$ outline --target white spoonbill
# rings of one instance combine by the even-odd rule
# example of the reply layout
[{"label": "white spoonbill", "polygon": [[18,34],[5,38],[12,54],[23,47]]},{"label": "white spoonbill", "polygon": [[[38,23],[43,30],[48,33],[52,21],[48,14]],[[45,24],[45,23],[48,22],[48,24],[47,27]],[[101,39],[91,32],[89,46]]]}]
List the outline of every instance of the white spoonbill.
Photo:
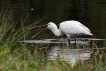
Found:
[{"label": "white spoonbill", "polygon": [[93,35],[89,29],[85,26],[79,22],[77,21],[71,20],[69,21],[64,21],[60,23],[59,28],[59,30],[57,27],[55,23],[51,22],[50,21],[47,25],[47,29],[49,29],[57,36],[62,36],[60,35],[65,34],[67,36],[69,45],[70,45],[70,38],[71,36],[75,36],[75,45],[76,43],[76,36],[81,35]]}]

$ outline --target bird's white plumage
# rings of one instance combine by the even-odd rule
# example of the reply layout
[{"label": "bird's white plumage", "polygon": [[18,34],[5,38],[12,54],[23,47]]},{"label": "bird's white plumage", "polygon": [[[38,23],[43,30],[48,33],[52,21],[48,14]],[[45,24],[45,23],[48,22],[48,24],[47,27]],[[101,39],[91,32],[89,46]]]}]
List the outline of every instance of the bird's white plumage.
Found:
[{"label": "bird's white plumage", "polygon": [[70,36],[79,35],[92,35],[91,31],[85,26],[79,22],[77,21],[71,20],[69,21],[65,21],[60,23],[59,28],[59,30],[56,25],[57,24],[52,23],[54,22],[49,22],[47,27],[49,27],[52,32],[57,36],[63,35],[61,34],[64,33],[69,39]]},{"label": "bird's white plumage", "polygon": [[61,23],[60,24],[59,29],[65,34],[69,37],[71,36],[78,35],[92,35],[90,30],[85,26],[79,22],[77,21],[65,21]]}]

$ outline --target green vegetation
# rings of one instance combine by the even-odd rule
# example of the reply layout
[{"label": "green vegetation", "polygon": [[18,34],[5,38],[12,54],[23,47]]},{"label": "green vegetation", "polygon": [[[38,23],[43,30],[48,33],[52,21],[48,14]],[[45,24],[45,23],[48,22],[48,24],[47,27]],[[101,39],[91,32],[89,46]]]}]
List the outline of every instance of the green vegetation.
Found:
[{"label": "green vegetation", "polygon": [[[13,22],[8,15],[8,18],[6,14],[6,13],[1,12],[0,15],[0,71],[105,71],[106,69],[106,56],[104,52],[103,52],[99,55],[100,54],[96,55],[94,54],[91,59],[87,61],[83,61],[83,63],[79,61],[77,65],[76,63],[76,67],[75,65],[73,68],[71,64],[67,64],[67,63],[58,59],[54,61],[48,61],[45,54],[43,53],[47,51],[45,51],[41,49],[42,50],[34,49],[33,50],[33,54],[27,47],[26,49],[26,44],[22,44],[18,42],[18,41],[22,39],[22,40],[26,38],[28,33],[29,33],[33,25],[34,24],[29,25],[25,27],[23,27],[24,20],[21,20],[22,25],[20,26],[22,27],[16,28],[16,26],[17,22]],[[35,46],[35,48],[37,48],[40,46]]]}]

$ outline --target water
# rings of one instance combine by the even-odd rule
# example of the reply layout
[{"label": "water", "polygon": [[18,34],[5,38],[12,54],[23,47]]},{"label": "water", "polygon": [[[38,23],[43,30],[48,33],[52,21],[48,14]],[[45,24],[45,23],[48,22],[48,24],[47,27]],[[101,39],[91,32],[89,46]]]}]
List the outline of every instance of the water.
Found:
[{"label": "water", "polygon": [[[4,0],[0,0],[0,10],[1,12],[3,7],[5,11],[7,8],[7,6],[9,11],[8,14],[11,15],[11,19],[14,21],[18,20],[16,19],[25,19],[27,15],[28,17],[28,18],[25,23],[25,25],[27,25],[35,22],[42,19],[44,16],[45,18],[37,25],[41,26],[40,25],[46,24],[51,21],[57,24],[58,26],[60,22],[68,20],[76,20],[80,22],[89,28],[94,35],[93,37],[98,38],[105,38],[106,28],[105,29],[106,23],[106,0],[98,0],[94,1],[84,0],[60,0],[62,1],[54,0],[49,1],[47,0],[24,0],[20,1],[16,0],[15,1],[11,0],[10,1]],[[54,35],[50,32],[52,31],[45,31],[39,34],[35,37],[36,39],[43,38],[41,39],[48,38],[52,38]],[[31,36],[42,30],[45,27],[40,27],[42,28],[37,28],[32,30],[29,34],[29,36]],[[18,25],[20,25],[20,20],[18,21]]]},{"label": "water", "polygon": [[[26,21],[24,26],[27,25],[34,23],[37,21],[41,20],[39,24],[36,25],[38,26],[46,24],[51,21],[59,25],[60,22],[68,20],[76,20],[80,22],[89,28],[93,34],[93,37],[85,38],[83,36],[83,40],[82,38],[77,38],[77,44],[82,46],[85,45],[89,44],[90,42],[95,40],[96,41],[104,41],[106,37],[105,38],[106,28],[106,0],[95,0],[97,1],[89,0],[60,0],[62,1],[54,0],[49,0],[51,1],[45,0],[9,0],[0,0],[0,10],[1,12],[3,8],[4,9],[3,14],[7,9],[8,6],[8,10],[9,10],[7,15],[11,15],[11,20],[13,21],[17,21],[15,20],[19,19],[17,23],[18,23],[17,27],[20,26],[21,19],[23,19],[23,20],[28,16],[27,20]],[[50,47],[51,49],[49,54],[48,52],[48,57],[50,60],[54,60],[58,58],[58,56],[68,63],[76,62],[76,60],[87,60],[89,59],[92,52],[91,53],[91,49],[88,50],[84,49],[78,50],[80,49],[68,49],[70,48],[63,49],[58,46],[52,46]],[[43,44],[41,43],[46,44],[63,44],[63,43],[67,44],[67,39],[57,39],[57,37],[54,38],[54,34],[50,31],[44,31],[40,33],[35,37],[34,36],[34,40],[30,40],[28,39],[31,39],[30,36],[32,37],[33,35],[37,33],[43,29],[45,28],[43,27],[38,27],[34,29],[27,35],[29,35],[27,38],[28,40],[23,40],[19,42],[23,42],[28,43]],[[74,43],[74,39],[72,39],[71,42],[72,45]],[[83,52],[80,51],[84,50],[83,51]],[[63,36],[62,38],[64,38]],[[96,38],[98,39],[95,39]]]},{"label": "water", "polygon": [[54,46],[50,49],[52,50],[49,50],[48,57],[49,60],[54,60],[59,59],[63,61],[66,61],[68,64],[77,63],[77,61],[81,61],[88,60],[90,59],[91,55],[92,52],[90,50],[86,49],[71,49],[67,47],[66,47],[63,49],[58,46]]},{"label": "water", "polygon": [[[76,41],[77,45],[76,47],[74,43],[75,43],[74,38],[72,38],[70,42],[73,46],[71,47],[66,44],[68,44],[67,39],[50,39],[36,40],[23,40],[18,42],[23,43],[38,44],[43,44],[41,45],[46,44],[53,44],[52,46],[50,46],[49,45],[49,49],[47,54],[48,60],[54,60],[61,59],[59,60],[64,61],[69,64],[72,64],[72,66],[80,61],[90,60],[91,56],[91,54],[94,52],[91,50],[96,50],[97,55],[99,53],[99,49],[100,50],[106,49],[105,47],[101,47],[100,49],[100,47],[98,48],[97,44],[93,43],[92,41],[103,41],[106,39],[101,39],[87,38],[77,38],[77,43]],[[92,48],[91,46],[90,42],[91,43],[92,42]],[[58,44],[56,47],[54,44]],[[48,47],[44,47],[45,49],[48,48]]]},{"label": "water", "polygon": [[[68,43],[68,40],[66,39],[45,39],[41,40],[23,40],[18,42],[32,43],[37,43],[35,44],[39,43],[50,44],[48,43],[56,44],[61,43],[59,44],[64,43]],[[87,42],[91,42],[90,41],[85,39],[85,41],[79,41],[81,40],[77,41],[76,41],[76,43],[81,45],[82,44],[86,44]],[[75,43],[74,39],[73,41],[72,39],[70,43],[73,44]],[[99,40],[98,38],[97,40]],[[102,38],[101,40],[103,40]],[[77,38],[77,40],[78,40],[78,39]],[[84,39],[83,38],[83,40],[84,40]],[[95,38],[95,40],[96,40],[96,39]]]}]

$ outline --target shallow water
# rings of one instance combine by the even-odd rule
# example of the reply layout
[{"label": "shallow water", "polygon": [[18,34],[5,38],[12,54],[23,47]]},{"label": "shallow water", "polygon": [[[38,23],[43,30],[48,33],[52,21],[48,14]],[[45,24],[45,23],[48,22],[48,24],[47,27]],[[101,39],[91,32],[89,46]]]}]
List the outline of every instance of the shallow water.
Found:
[{"label": "shallow water", "polygon": [[[51,43],[67,43],[69,41],[66,39],[45,39],[41,40],[23,40],[18,42],[32,43],[46,43],[44,44],[48,43],[46,44]],[[106,40],[106,39],[101,39],[89,38],[77,38],[77,39],[76,43],[79,44],[84,44],[88,42],[95,41],[99,41],[100,40],[101,41]],[[75,43],[74,38],[71,38],[70,44],[71,43]]]},{"label": "shallow water", "polygon": [[[94,48],[91,47],[90,44],[92,41],[103,41],[106,39],[102,39],[88,38],[77,38],[77,43],[76,41],[77,45],[77,46],[74,47],[74,46],[73,47],[73,48],[68,47],[70,46],[61,46],[59,45],[64,43],[65,44],[69,43],[67,41],[67,39],[50,39],[36,40],[23,40],[18,42],[23,43],[38,44],[58,44],[56,47],[55,45],[49,46],[50,50],[48,50],[47,56],[48,54],[47,58],[48,56],[48,60],[54,60],[59,59],[63,61],[66,61],[68,63],[77,63],[77,61],[81,60],[79,61],[89,60],[91,57],[92,52],[93,54],[92,49],[96,49],[97,51],[102,49],[106,49],[105,47],[100,48],[96,47],[98,45],[94,44]],[[74,44],[75,42],[73,37],[70,42],[72,45],[74,45]],[[79,44],[81,46],[78,46]],[[82,47],[84,48],[81,48]]]},{"label": "shallow water", "polygon": [[91,55],[91,51],[87,49],[72,49],[65,47],[63,50],[61,47],[57,46],[53,46],[51,49],[50,51],[49,49],[48,58],[49,60],[53,60],[60,59],[60,60],[65,61],[70,64],[71,63],[75,63],[80,60],[82,60],[82,61],[90,59]]}]

